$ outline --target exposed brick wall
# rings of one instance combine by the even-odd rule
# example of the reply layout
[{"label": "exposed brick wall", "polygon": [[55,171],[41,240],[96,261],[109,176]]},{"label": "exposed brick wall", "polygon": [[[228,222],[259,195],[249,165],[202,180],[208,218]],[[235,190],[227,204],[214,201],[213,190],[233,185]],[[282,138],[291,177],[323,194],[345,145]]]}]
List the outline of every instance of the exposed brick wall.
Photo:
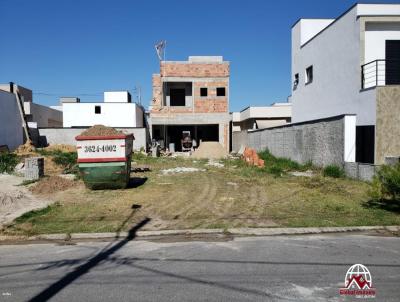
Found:
[{"label": "exposed brick wall", "polygon": [[162,104],[162,91],[161,78],[159,74],[153,74],[152,78],[153,96],[152,102],[152,106],[156,107],[160,107]]},{"label": "exposed brick wall", "polygon": [[153,110],[152,108],[151,113],[155,116],[159,117],[164,116],[168,116],[168,113],[192,113],[193,111],[194,110],[190,107],[185,107],[181,106],[183,107],[153,107]]},{"label": "exposed brick wall", "polygon": [[[229,63],[212,63],[208,64],[202,63],[181,63],[161,63],[160,67],[161,71],[160,74],[153,75],[153,97],[151,113],[154,116],[161,116],[170,113],[228,113],[229,111],[228,105],[229,83]],[[163,107],[162,100],[163,100],[162,89],[162,78],[160,75],[165,76],[188,77],[204,78],[208,80],[193,81],[193,107]],[[226,92],[226,96],[218,97],[216,95],[216,89],[219,87],[224,87]],[[207,87],[208,89],[208,93],[207,97],[200,97],[200,88]],[[217,79],[213,80],[211,79],[216,77]]]},{"label": "exposed brick wall", "polygon": [[[194,96],[195,112],[203,113],[212,112],[217,112],[219,113],[224,112],[228,112],[228,80],[220,81],[202,82],[194,82]],[[216,87],[224,87],[226,90],[226,97],[216,97]],[[208,89],[208,93],[207,97],[200,97],[200,88],[207,87]]]},{"label": "exposed brick wall", "polygon": [[226,99],[201,99],[199,100],[195,100],[195,112],[202,113],[208,113],[217,112],[219,113],[228,111]]},{"label": "exposed brick wall", "polygon": [[189,63],[181,63],[177,62],[171,63],[163,63],[163,61],[160,65],[160,73],[162,76],[177,77],[229,77],[229,63]]}]

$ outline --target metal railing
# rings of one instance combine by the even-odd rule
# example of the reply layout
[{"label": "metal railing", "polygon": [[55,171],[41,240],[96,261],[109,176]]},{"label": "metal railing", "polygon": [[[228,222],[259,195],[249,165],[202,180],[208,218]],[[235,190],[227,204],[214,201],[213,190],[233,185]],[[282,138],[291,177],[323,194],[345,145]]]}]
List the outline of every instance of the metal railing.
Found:
[{"label": "metal railing", "polygon": [[369,62],[361,66],[361,85],[362,89],[371,88],[371,87],[400,84],[400,60],[385,60],[381,59]]}]

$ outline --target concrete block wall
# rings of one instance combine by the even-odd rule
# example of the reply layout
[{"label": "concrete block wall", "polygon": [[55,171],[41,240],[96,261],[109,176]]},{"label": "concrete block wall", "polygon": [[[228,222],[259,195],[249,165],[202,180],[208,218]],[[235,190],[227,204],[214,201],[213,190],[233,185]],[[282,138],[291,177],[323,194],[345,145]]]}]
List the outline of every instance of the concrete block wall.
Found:
[{"label": "concrete block wall", "polygon": [[289,158],[300,163],[305,163],[310,161],[317,166],[325,166],[331,164],[342,166],[344,165],[345,133],[345,115],[306,122],[275,127],[253,131],[232,132],[232,149],[237,152],[242,144],[260,151],[267,149],[275,156]]},{"label": "concrete block wall", "polygon": [[[81,133],[87,128],[38,128],[39,136],[39,145],[43,146],[50,145],[59,144],[63,144],[76,145],[75,137]],[[117,128],[115,129],[120,130],[128,134],[132,133],[134,135],[135,139],[133,143],[133,150],[139,150],[142,148],[147,149],[148,129],[146,128]]]},{"label": "concrete block wall", "polygon": [[43,176],[44,174],[44,158],[42,157],[31,157],[25,159],[24,172],[24,176],[26,180],[36,180]]},{"label": "concrete block wall", "polygon": [[345,174],[346,176],[353,179],[357,179],[365,181],[372,181],[374,175],[379,166],[370,164],[366,164],[354,162],[345,162],[344,164],[344,168]]}]

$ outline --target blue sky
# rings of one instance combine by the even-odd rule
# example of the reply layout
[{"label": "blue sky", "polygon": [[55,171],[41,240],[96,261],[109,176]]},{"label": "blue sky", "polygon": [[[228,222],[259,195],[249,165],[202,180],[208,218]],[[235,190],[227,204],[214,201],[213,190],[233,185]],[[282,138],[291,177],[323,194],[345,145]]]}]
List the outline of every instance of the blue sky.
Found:
[{"label": "blue sky", "polygon": [[344,0],[327,1],[315,0],[248,1],[210,0],[127,1],[117,0],[100,1],[0,0],[0,83],[13,81],[34,91],[34,101],[46,105],[56,105],[60,96],[79,96],[82,101],[103,100],[103,90],[132,90],[136,86],[142,86],[142,103],[147,107],[151,98],[151,75],[159,71],[158,61],[154,48],[155,43],[163,39],[167,40],[166,60],[186,60],[189,55],[222,55],[231,62],[230,101],[230,111],[236,111],[250,105],[266,105],[278,101],[285,101],[290,92],[290,39],[291,27],[298,18],[336,18],[355,2]]}]

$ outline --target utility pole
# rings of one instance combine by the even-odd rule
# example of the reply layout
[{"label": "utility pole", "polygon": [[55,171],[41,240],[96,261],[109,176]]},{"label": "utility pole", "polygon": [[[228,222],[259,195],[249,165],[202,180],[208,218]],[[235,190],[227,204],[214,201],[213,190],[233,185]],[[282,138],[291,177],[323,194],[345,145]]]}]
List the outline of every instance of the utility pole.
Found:
[{"label": "utility pole", "polygon": [[135,86],[133,90],[134,94],[136,95],[137,101],[139,105],[142,105],[141,87],[141,85],[137,85],[139,86]]}]

